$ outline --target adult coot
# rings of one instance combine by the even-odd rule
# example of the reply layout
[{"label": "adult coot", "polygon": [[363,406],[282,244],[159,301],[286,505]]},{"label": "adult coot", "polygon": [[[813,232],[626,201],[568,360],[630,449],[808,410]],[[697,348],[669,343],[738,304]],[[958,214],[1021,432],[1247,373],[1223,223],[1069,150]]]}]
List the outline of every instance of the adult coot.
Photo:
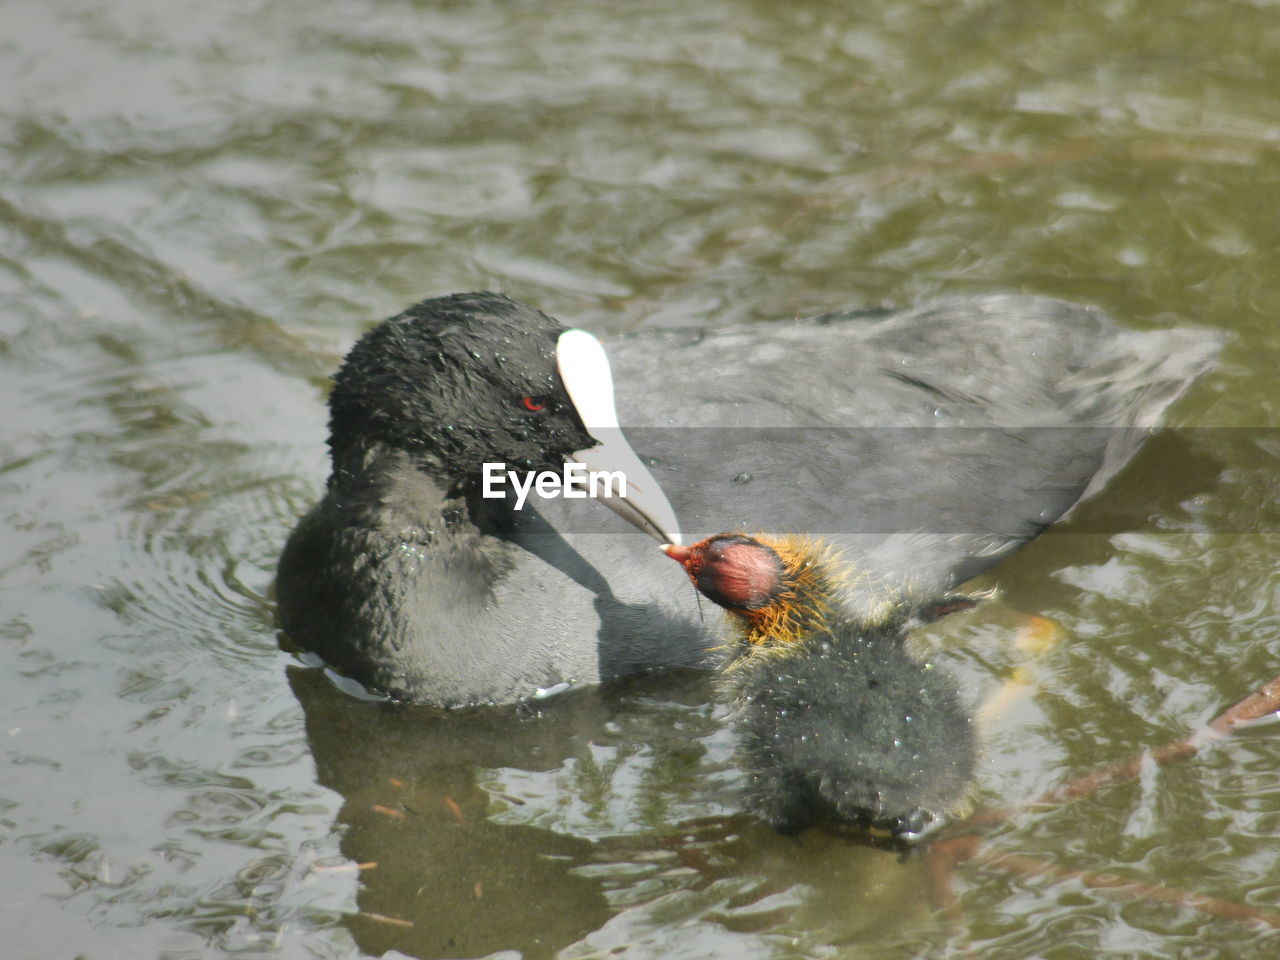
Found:
[{"label": "adult coot", "polygon": [[948,673],[938,665],[914,659],[904,645],[910,627],[975,603],[975,598],[949,594],[930,598],[903,592],[880,596],[874,609],[852,614],[843,602],[856,575],[832,548],[807,537],[755,538],[740,534],[719,534],[688,547],[668,545],[662,549],[683,565],[698,591],[730,612],[733,651],[721,678],[722,693],[733,706],[741,750],[747,808],[784,833],[796,832],[818,821],[885,829],[900,840],[915,836],[964,804],[976,761],[977,743],[969,713]]},{"label": "adult coot", "polygon": [[[680,576],[636,527],[660,539],[677,540],[667,494],[686,531],[699,535],[746,528],[819,533],[882,590],[908,585],[920,596],[937,595],[989,566],[1054,520],[1113,473],[1216,353],[1217,338],[1199,329],[1139,333],[1120,330],[1098,310],[1033,296],[992,295],[945,300],[908,311],[831,314],[806,320],[703,330],[641,331],[610,340],[620,422],[652,473],[649,477],[613,428],[609,379],[589,341],[536,310],[500,295],[477,292],[423,301],[365,334],[337,373],[329,405],[333,471],[323,498],[292,532],[279,564],[277,592],[282,627],[295,644],[318,654],[335,670],[389,696],[447,706],[511,702],[639,671],[717,662],[715,627],[704,623]],[[519,471],[556,469],[584,452],[598,454],[593,469],[624,463],[637,504],[550,499],[486,498],[484,463]],[[842,603],[855,616],[871,595],[851,587]]]}]

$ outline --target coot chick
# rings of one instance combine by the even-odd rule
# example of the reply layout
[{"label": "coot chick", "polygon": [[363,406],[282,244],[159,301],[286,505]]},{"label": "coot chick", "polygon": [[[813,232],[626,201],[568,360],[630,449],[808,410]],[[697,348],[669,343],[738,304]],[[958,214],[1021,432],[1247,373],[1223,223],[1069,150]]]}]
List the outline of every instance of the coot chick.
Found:
[{"label": "coot chick", "polygon": [[822,822],[887,830],[895,839],[912,839],[963,805],[973,774],[978,748],[971,716],[952,678],[939,664],[919,661],[906,650],[905,639],[910,628],[976,602],[974,598],[951,594],[928,599],[900,594],[881,598],[868,613],[852,613],[842,602],[853,576],[837,551],[811,538],[718,534],[688,547],[668,545],[662,549],[683,565],[699,592],[728,611],[732,627],[732,652],[721,678],[722,693],[733,705],[746,777],[745,800],[748,809],[785,834]]},{"label": "coot chick", "polygon": [[[1038,533],[1122,466],[1163,412],[1212,361],[1218,338],[1202,329],[1135,332],[1120,329],[1098,310],[1042,297],[999,294],[950,298],[903,311],[855,311],[807,319],[706,329],[642,330],[609,339],[609,360],[616,375],[617,420],[613,416],[610,378],[598,343],[530,307],[495,293],[472,293],[426,300],[372,329],[355,346],[337,374],[329,404],[333,471],[323,498],[296,526],[281,556],[277,582],[279,618],[292,644],[317,654],[338,672],[391,697],[449,707],[516,702],[607,679],[681,666],[715,667],[720,643],[649,538],[677,539],[675,515],[695,538],[751,523],[768,530],[803,530],[821,535],[874,581],[934,597],[992,565]],[[601,471],[626,462],[629,498],[601,500],[623,517],[588,503],[530,496],[519,510],[508,485],[505,500],[484,497],[483,464],[497,461],[516,471],[555,469],[568,457]],[[868,597],[852,584],[842,602],[856,612]],[[640,464],[615,429],[619,420],[645,460]]]}]

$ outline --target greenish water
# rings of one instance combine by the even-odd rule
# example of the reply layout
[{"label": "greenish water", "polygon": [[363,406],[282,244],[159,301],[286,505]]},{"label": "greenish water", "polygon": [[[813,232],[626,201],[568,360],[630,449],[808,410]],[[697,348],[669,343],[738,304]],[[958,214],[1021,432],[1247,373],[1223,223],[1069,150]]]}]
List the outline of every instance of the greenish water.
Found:
[{"label": "greenish water", "polygon": [[[961,920],[950,927],[927,905],[923,864],[818,835],[786,840],[732,816],[737,811],[730,737],[698,678],[551,703],[543,716],[441,716],[352,700],[278,648],[269,593],[276,554],[325,477],[323,383],[337,356],[366,325],[425,295],[492,287],[593,330],[748,321],[987,289],[1025,290],[1096,303],[1137,329],[1197,322],[1231,332],[1220,366],[1173,413],[1185,430],[1159,439],[1083,516],[994,571],[1001,598],[934,635],[976,698],[992,694],[1020,659],[1012,643],[1030,613],[1054,619],[1066,638],[1033,667],[1038,684],[990,726],[977,799],[1007,806],[1075,775],[1181,737],[1280,671],[1280,440],[1280,217],[1280,8],[1264,2],[727,2],[252,2],[6,0],[0,14],[0,954],[13,958],[422,956],[839,958],[963,955],[997,958],[1276,957],[1280,932],[1094,886],[1077,874],[1104,874],[1280,913],[1280,740],[1272,723],[1069,806],[1018,813],[988,843],[1077,876],[1057,880],[966,863],[952,877]],[[1110,510],[1145,518],[1139,530],[1095,534]]]}]

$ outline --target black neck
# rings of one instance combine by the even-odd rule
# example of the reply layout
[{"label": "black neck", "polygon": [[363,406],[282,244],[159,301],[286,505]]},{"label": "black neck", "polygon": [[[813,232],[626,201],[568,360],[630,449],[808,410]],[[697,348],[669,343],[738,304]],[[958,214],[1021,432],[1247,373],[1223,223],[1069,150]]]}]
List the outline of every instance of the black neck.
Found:
[{"label": "black neck", "polygon": [[480,532],[500,535],[514,525],[514,513],[508,500],[483,498],[475,477],[450,478],[444,467],[429,457],[415,455],[376,441],[367,442],[335,452],[333,470],[328,483],[329,498],[344,509],[368,512],[367,525],[382,528],[389,535],[411,537],[427,530],[438,536],[472,523]]}]

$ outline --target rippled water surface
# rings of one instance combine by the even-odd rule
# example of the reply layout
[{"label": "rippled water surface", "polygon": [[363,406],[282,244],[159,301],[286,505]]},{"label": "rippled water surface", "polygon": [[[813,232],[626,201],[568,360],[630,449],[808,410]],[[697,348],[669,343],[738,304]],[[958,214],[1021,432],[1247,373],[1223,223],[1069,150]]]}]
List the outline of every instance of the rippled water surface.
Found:
[{"label": "rippled water surface", "polygon": [[[839,958],[964,955],[998,958],[1277,957],[1280,930],[1169,901],[1173,890],[1280,915],[1280,736],[1272,723],[1069,805],[1019,812],[989,835],[984,856],[954,869],[950,920],[929,905],[926,863],[819,834],[783,839],[739,816],[725,716],[697,677],[561,698],[540,713],[449,715],[354,700],[278,648],[269,589],[280,544],[325,478],[323,382],[343,349],[372,322],[425,295],[490,287],[597,330],[758,320],[984,289],[1026,290],[1096,303],[1137,329],[1198,322],[1230,333],[1220,364],[1173,412],[1183,430],[1162,436],[1079,518],[988,576],[1001,598],[933,634],[976,696],[1009,696],[988,737],[977,801],[1000,807],[1193,730],[1279,671],[1280,268],[1280,8],[1265,2],[727,2],[193,2],[189,0],[7,0],[0,8],[0,854],[0,953],[16,958],[416,956]],[[1008,685],[1030,614],[1052,619],[1064,640],[1036,663],[1023,694]],[[1112,512],[1144,518],[1137,528],[1104,532]]]}]

